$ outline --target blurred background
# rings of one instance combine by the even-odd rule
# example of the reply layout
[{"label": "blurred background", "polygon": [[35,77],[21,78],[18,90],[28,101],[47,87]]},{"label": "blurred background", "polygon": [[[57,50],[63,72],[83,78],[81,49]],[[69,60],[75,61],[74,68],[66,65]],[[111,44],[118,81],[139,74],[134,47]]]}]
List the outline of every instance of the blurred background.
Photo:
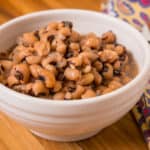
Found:
[{"label": "blurred background", "polygon": [[104,0],[0,0],[0,23],[3,23],[8,20],[15,17],[32,12],[42,10],[52,9],[63,8],[71,8],[86,9],[99,11],[100,9],[100,3],[106,1]]}]

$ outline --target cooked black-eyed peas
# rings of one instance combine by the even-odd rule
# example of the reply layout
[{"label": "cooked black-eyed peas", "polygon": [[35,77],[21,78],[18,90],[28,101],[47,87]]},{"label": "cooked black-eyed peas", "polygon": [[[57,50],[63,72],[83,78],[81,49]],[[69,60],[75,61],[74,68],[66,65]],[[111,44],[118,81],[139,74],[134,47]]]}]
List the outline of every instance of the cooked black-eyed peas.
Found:
[{"label": "cooked black-eyed peas", "polygon": [[16,45],[7,52],[0,53],[0,82],[5,85],[19,92],[33,96],[56,100],[62,100],[83,99],[97,96],[111,92],[121,87],[131,81],[138,73],[138,68],[131,54],[127,50],[125,46],[117,42],[117,36],[111,31],[105,32],[102,36],[91,33],[84,35],[79,34],[77,31],[74,31],[72,22],[66,21],[60,22],[51,22],[45,27],[35,31],[22,34],[17,40]]}]

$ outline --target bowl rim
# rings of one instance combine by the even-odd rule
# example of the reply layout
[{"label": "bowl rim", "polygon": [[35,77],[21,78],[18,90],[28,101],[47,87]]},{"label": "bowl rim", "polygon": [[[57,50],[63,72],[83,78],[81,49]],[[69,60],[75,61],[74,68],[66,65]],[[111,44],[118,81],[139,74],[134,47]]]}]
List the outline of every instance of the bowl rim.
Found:
[{"label": "bowl rim", "polygon": [[130,82],[126,85],[112,92],[103,95],[85,99],[65,100],[51,100],[53,99],[46,100],[43,98],[34,97],[29,95],[23,94],[15,91],[7,87],[0,83],[0,88],[2,93],[6,93],[19,98],[19,99],[24,100],[25,98],[25,102],[31,103],[46,104],[46,105],[51,104],[66,106],[67,105],[77,105],[88,104],[105,101],[109,100],[112,97],[117,96],[124,93],[129,90],[132,90],[142,78],[144,78],[145,75],[147,75],[150,68],[150,59],[150,53],[148,44],[146,40],[139,31],[132,27],[132,26],[125,22],[120,19],[115,18],[111,16],[98,12],[89,10],[73,9],[52,9],[54,10],[50,10],[40,11],[24,15],[11,20],[5,23],[0,26],[0,30],[2,30],[7,27],[18,22],[25,21],[23,20],[29,19],[43,15],[54,14],[66,13],[71,14],[75,14],[73,13],[79,14],[90,15],[88,16],[96,15],[101,17],[102,18],[110,20],[128,28],[129,31],[134,33],[135,37],[133,38],[137,38],[138,37],[143,45],[145,51],[145,55],[146,59],[144,61],[144,65],[141,72],[139,72],[137,76]]}]

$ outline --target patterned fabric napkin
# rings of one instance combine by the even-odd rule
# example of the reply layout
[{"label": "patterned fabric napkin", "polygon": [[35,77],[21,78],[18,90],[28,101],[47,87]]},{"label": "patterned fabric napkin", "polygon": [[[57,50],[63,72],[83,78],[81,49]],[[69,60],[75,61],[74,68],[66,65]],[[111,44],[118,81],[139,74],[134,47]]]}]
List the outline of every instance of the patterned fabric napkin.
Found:
[{"label": "patterned fabric napkin", "polygon": [[[125,21],[129,23],[139,30],[149,42],[150,44],[150,0],[110,0],[106,3],[101,5],[101,10],[105,13],[106,13],[115,17],[118,17]],[[132,110],[134,116],[144,136],[145,140],[147,143],[149,150],[150,148],[150,80],[145,90],[139,101],[134,107]],[[149,30],[148,28],[149,26]]]}]

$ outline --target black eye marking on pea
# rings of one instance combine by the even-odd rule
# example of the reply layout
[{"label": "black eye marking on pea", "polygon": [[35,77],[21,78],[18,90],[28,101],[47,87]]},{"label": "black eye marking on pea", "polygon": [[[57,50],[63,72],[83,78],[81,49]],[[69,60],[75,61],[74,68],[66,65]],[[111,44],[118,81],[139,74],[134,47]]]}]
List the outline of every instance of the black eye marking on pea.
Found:
[{"label": "black eye marking on pea", "polygon": [[53,89],[49,89],[49,94],[54,95],[52,94],[56,94],[55,93]]},{"label": "black eye marking on pea", "polygon": [[64,41],[67,46],[67,49],[69,49],[69,46],[71,42],[70,37],[71,36],[66,36],[65,40]]},{"label": "black eye marking on pea", "polygon": [[32,89],[31,88],[28,92],[29,95],[34,96]]},{"label": "black eye marking on pea", "polygon": [[0,65],[0,73],[4,72],[5,70],[5,69],[1,63]]},{"label": "black eye marking on pea", "polygon": [[102,72],[108,72],[108,67],[105,65],[104,64]]},{"label": "black eye marking on pea", "polygon": [[62,73],[58,74],[57,79],[61,81],[65,80],[64,79],[64,75],[65,74]]},{"label": "black eye marking on pea", "polygon": [[35,56],[38,55],[37,51],[35,51],[31,53]]},{"label": "black eye marking on pea", "polygon": [[102,38],[102,40],[104,40],[108,39],[108,36],[107,35],[103,35]]},{"label": "black eye marking on pea", "polygon": [[4,74],[3,73],[3,71],[0,67],[0,75]]},{"label": "black eye marking on pea", "polygon": [[54,61],[49,64],[51,64],[55,66],[57,65],[57,62]]},{"label": "black eye marking on pea", "polygon": [[45,81],[45,78],[43,76],[39,76],[38,79],[42,81]]},{"label": "black eye marking on pea", "polygon": [[121,71],[119,70],[114,70],[114,75],[118,75],[117,76],[121,75]]},{"label": "black eye marking on pea", "polygon": [[73,26],[72,22],[68,21],[62,21],[62,23],[63,23],[65,27],[69,27],[71,30]]},{"label": "black eye marking on pea", "polygon": [[39,40],[40,40],[39,30],[38,32],[38,30],[34,32],[34,36]]},{"label": "black eye marking on pea", "polygon": [[26,57],[25,57],[20,60],[22,62],[26,61]]},{"label": "black eye marking on pea", "polygon": [[49,35],[47,38],[47,40],[51,43],[55,38],[55,36],[53,35]]},{"label": "black eye marking on pea", "polygon": [[77,66],[76,69],[81,70],[82,68],[82,66]]},{"label": "black eye marking on pea", "polygon": [[91,87],[91,88],[96,89],[97,85],[96,87],[96,84],[92,84]]},{"label": "black eye marking on pea", "polygon": [[67,62],[67,65],[75,65],[75,63],[71,61]]},{"label": "black eye marking on pea", "polygon": [[68,51],[67,53],[66,51],[65,58],[69,58],[73,56],[73,52],[69,51],[71,52]]},{"label": "black eye marking on pea", "polygon": [[74,92],[76,89],[76,87],[68,87],[68,91],[70,92]]},{"label": "black eye marking on pea", "polygon": [[120,61],[124,61],[126,56],[124,55],[120,56],[119,59]]},{"label": "black eye marking on pea", "polygon": [[16,70],[15,75],[15,77],[19,80],[23,80],[24,76],[23,75],[21,72]]},{"label": "black eye marking on pea", "polygon": [[46,94],[47,93],[42,92],[37,95],[39,96],[45,96]]},{"label": "black eye marking on pea", "polygon": [[30,83],[31,82],[35,83],[36,79],[35,80],[32,76],[30,79]]}]

